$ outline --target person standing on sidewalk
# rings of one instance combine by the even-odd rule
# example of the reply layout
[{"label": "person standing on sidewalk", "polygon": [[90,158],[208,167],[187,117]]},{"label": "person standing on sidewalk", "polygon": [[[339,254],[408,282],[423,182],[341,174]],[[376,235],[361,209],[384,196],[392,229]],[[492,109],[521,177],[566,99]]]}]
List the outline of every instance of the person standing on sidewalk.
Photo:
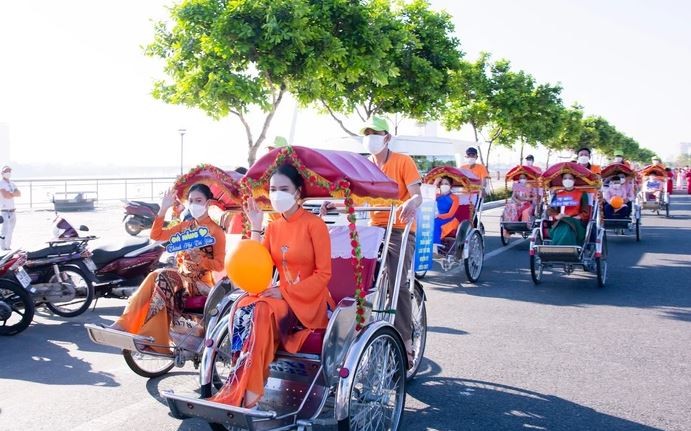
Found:
[{"label": "person standing on sidewalk", "polygon": [[16,221],[15,207],[14,198],[22,196],[20,191],[10,179],[12,170],[10,166],[4,166],[1,171],[2,177],[0,180],[0,214],[3,219],[2,228],[0,232],[0,249],[5,250],[9,250],[11,245],[12,235],[15,227]]}]

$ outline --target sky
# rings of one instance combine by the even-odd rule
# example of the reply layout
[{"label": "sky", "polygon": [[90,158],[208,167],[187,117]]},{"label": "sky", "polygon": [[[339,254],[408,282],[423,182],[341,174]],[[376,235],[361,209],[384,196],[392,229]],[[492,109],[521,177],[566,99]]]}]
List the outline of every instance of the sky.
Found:
[{"label": "sky", "polygon": [[[205,161],[226,166],[246,164],[246,136],[234,116],[215,121],[196,109],[167,105],[150,97],[153,80],[163,78],[161,62],[143,55],[142,47],[152,39],[152,20],[165,19],[170,1],[148,0],[125,0],[109,2],[79,0],[23,2],[0,0],[0,125],[8,132],[12,162],[138,166],[180,166],[180,127],[187,130],[184,139],[186,167]],[[529,72],[540,82],[562,83],[564,103],[579,102],[587,114],[600,115],[641,144],[669,158],[676,153],[680,142],[691,141],[689,122],[691,107],[691,2],[664,0],[653,1],[593,0],[482,0],[431,0],[432,7],[450,12],[467,59],[473,60],[482,50],[492,53],[494,59],[508,58],[515,68]],[[343,135],[334,121],[310,110],[300,110],[295,120],[294,144],[306,144]],[[279,109],[269,134],[269,143],[277,135],[289,136],[296,110],[294,102],[288,97]],[[404,132],[419,133],[411,121],[404,128]],[[441,134],[468,139],[467,132]],[[260,127],[261,116],[251,118],[255,130]]]}]

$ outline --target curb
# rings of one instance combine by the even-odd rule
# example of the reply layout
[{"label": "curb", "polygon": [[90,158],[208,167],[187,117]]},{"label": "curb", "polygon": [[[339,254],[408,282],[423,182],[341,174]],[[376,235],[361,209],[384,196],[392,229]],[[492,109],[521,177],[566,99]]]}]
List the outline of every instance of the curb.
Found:
[{"label": "curb", "polygon": [[501,199],[496,201],[485,203],[483,203],[482,208],[484,210],[488,210],[497,208],[501,207],[505,205],[504,199]]}]

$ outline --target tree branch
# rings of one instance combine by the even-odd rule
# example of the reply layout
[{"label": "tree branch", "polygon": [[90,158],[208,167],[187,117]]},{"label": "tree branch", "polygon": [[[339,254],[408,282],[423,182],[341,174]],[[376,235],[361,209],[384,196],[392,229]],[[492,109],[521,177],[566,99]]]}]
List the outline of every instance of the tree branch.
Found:
[{"label": "tree branch", "polygon": [[353,132],[346,128],[342,120],[336,116],[334,112],[333,111],[324,100],[321,100],[322,105],[326,108],[331,117],[336,121],[343,130],[351,136],[357,136],[357,134]]},{"label": "tree branch", "polygon": [[360,113],[360,110],[359,110],[357,105],[355,105],[354,108],[355,111],[360,118],[362,122],[366,122],[366,120],[364,116]]},{"label": "tree branch", "polygon": [[[286,89],[285,84],[281,84],[280,89],[277,95],[274,94],[274,98],[271,109],[266,117],[260,134],[256,141],[250,144],[250,159],[254,159],[254,155],[256,154],[256,151],[263,142],[265,140],[267,131],[278,107],[281,102]],[[250,163],[254,163],[254,160],[251,160]]]}]

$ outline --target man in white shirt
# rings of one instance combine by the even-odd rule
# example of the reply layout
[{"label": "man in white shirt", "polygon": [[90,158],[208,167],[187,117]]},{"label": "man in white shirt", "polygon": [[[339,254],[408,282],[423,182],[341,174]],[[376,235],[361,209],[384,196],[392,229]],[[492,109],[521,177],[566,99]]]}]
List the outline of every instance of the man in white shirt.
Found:
[{"label": "man in white shirt", "polygon": [[9,250],[11,245],[12,236],[16,222],[15,205],[14,198],[22,195],[14,183],[10,181],[12,169],[8,166],[4,166],[1,171],[2,177],[0,180],[0,215],[3,219],[2,228],[0,232],[0,249],[5,250]]}]

